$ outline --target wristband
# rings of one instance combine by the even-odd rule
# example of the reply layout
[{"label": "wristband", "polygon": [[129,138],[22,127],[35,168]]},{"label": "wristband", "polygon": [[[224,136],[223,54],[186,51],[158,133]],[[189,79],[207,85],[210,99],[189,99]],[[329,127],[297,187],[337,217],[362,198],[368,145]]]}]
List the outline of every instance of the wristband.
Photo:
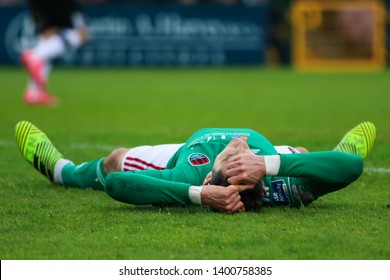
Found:
[{"label": "wristband", "polygon": [[267,176],[277,176],[280,168],[280,156],[278,155],[272,155],[268,156],[264,156],[265,167]]},{"label": "wristband", "polygon": [[201,186],[190,186],[189,189],[189,197],[192,203],[195,204],[200,205],[201,203],[201,192],[203,187]]}]

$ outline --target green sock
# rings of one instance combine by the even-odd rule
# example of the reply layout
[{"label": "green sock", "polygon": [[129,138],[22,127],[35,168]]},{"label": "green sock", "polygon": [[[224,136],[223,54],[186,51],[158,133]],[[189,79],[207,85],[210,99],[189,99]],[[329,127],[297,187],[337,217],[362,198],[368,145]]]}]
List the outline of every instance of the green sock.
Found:
[{"label": "green sock", "polygon": [[62,184],[66,186],[75,187],[84,189],[88,188],[92,188],[95,190],[105,190],[105,179],[106,175],[104,171],[103,164],[104,158],[102,159],[96,160],[84,163],[76,166],[72,163],[68,163],[63,167],[61,172],[62,178]]}]

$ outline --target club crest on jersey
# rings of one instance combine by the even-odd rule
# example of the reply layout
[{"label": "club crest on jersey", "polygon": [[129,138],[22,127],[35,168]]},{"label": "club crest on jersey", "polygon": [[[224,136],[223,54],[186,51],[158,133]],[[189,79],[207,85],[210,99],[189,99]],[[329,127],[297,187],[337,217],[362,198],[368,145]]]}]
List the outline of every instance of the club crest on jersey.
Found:
[{"label": "club crest on jersey", "polygon": [[210,163],[210,159],[205,155],[200,153],[194,153],[190,155],[188,159],[190,163],[194,166],[199,166],[204,165]]}]

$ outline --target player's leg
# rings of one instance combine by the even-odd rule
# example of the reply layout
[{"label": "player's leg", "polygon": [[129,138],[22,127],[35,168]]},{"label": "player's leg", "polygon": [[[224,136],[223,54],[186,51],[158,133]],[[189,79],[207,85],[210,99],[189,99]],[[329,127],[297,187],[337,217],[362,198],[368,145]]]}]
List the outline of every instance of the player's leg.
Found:
[{"label": "player's leg", "polygon": [[21,55],[21,62],[30,76],[30,80],[28,83],[27,88],[24,94],[24,100],[27,105],[47,105],[52,106],[58,104],[58,99],[47,92],[47,80],[51,70],[51,66],[50,54],[58,50],[58,43],[49,39],[57,35],[57,28],[49,28],[41,32],[37,43],[33,48],[23,51]]},{"label": "player's leg", "polygon": [[[39,105],[54,106],[58,105],[59,102],[57,98],[48,93],[46,86],[40,86],[34,79],[30,78],[29,80],[25,91],[23,97],[24,102],[29,105]],[[44,69],[45,73],[49,72],[51,67],[52,66],[48,63],[44,65]],[[47,74],[45,74],[46,78]]]},{"label": "player's leg", "polygon": [[34,125],[26,121],[20,121],[15,128],[15,136],[20,150],[25,159],[37,170],[43,175],[55,184],[63,185],[80,188],[92,188],[98,190],[104,190],[104,180],[106,175],[104,171],[103,159],[94,160],[77,166],[73,164],[70,160],[65,159],[62,155],[51,142],[45,133],[44,133]]},{"label": "player's leg", "polygon": [[342,139],[336,146],[334,149],[340,151],[348,153],[357,154],[361,156],[362,158],[366,158],[371,150],[375,140],[376,136],[376,129],[374,124],[370,122],[362,122],[356,126],[346,133]]},{"label": "player's leg", "polygon": [[294,147],[286,145],[281,145],[277,146],[274,146],[278,154],[286,154],[303,153],[308,153],[309,151],[304,147]]},{"label": "player's leg", "polygon": [[125,171],[132,171],[152,169],[162,170],[166,168],[168,162],[176,151],[183,145],[181,144],[167,144],[169,145],[146,146],[142,146],[129,149],[130,148],[119,148],[114,150],[110,155],[105,158],[87,162],[81,164],[76,166],[72,163],[62,164],[60,163],[56,164],[54,172],[57,176],[54,182],[58,184],[82,188],[92,188],[96,190],[104,190],[106,184],[105,180],[107,175],[112,172]]},{"label": "player's leg", "polygon": [[80,188],[92,188],[98,190],[104,190],[106,175],[111,172],[124,171],[133,171],[151,169],[155,169],[160,170],[165,169],[169,161],[173,155],[183,144],[174,144],[151,146],[142,146],[131,149],[125,148],[120,148],[113,151],[108,157],[95,160],[76,165],[72,162],[64,158],[43,132],[30,122],[22,121],[15,126],[15,137],[21,152],[25,159],[36,169],[51,181],[56,184]]},{"label": "player's leg", "polygon": [[[366,158],[371,150],[373,145],[376,138],[376,129],[374,124],[370,122],[362,122],[353,128],[345,134],[340,142],[336,146],[334,149],[340,151],[348,153],[357,154],[361,156],[362,158]],[[305,153],[310,152],[304,147],[293,147],[285,145],[279,146],[274,146],[278,153],[287,154],[296,152]]]},{"label": "player's leg", "polygon": [[62,55],[71,50],[75,50],[81,46],[85,43],[87,37],[86,33],[86,29],[75,29],[66,28],[68,29],[56,30],[52,29],[48,30],[40,37],[36,46],[31,50],[33,55],[38,59],[44,62],[48,62]]},{"label": "player's leg", "polygon": [[51,67],[50,63],[54,59],[62,55],[71,50],[75,50],[84,44],[88,38],[88,32],[84,18],[81,12],[68,13],[62,17],[57,18],[53,15],[40,18],[40,22],[36,22],[40,36],[39,36],[37,44],[32,48],[24,51],[21,55],[21,61],[31,78],[24,95],[24,101],[30,105],[54,105],[58,104],[58,100],[47,92],[47,82]]},{"label": "player's leg", "polygon": [[61,56],[67,52],[78,48],[85,43],[87,37],[85,29],[67,29],[59,30],[55,28],[51,28],[44,31],[40,36],[37,43],[34,47],[23,52],[20,59],[31,77],[41,89],[46,89],[47,81],[50,71],[47,70],[47,64],[51,62],[54,59]]},{"label": "player's leg", "polygon": [[[30,50],[34,57],[43,61],[44,62],[48,62],[58,57],[71,50],[75,50],[84,44],[88,38],[88,31],[85,19],[83,15],[80,11],[71,11],[65,8],[64,11],[60,11],[52,10],[53,13],[40,18],[42,18],[37,30],[39,36],[37,44]],[[53,10],[58,8],[52,7]],[[46,11],[47,14],[50,11]]]},{"label": "player's leg", "polygon": [[294,148],[294,149],[301,153],[308,153],[309,151],[307,148],[299,146],[295,147]]}]

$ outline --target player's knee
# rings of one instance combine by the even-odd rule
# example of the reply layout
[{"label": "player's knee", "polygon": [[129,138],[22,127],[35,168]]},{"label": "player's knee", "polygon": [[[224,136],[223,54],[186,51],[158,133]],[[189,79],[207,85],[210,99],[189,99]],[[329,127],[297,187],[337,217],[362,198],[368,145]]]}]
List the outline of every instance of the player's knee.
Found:
[{"label": "player's knee", "polygon": [[307,153],[310,151],[304,147],[295,147],[295,149],[299,151],[301,153]]},{"label": "player's knee", "polygon": [[104,170],[106,174],[108,174],[112,172],[116,172],[121,171],[121,165],[124,157],[128,150],[127,148],[117,148],[119,149],[115,149],[104,161]]}]

